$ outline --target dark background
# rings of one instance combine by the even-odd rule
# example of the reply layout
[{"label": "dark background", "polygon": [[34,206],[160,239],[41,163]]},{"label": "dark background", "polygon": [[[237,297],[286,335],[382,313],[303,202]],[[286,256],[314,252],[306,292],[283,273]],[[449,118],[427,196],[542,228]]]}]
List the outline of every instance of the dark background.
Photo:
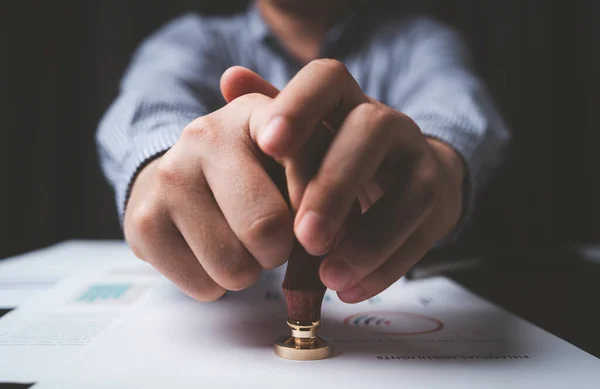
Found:
[{"label": "dark background", "polygon": [[[0,258],[69,238],[121,238],[111,190],[100,173],[93,137],[97,122],[117,93],[118,82],[133,50],[145,36],[169,19],[191,8],[207,12],[225,12],[239,9],[244,1],[221,1],[227,6],[217,6],[215,1],[164,0],[44,1],[0,1],[0,89],[3,97],[0,106],[0,156]],[[462,31],[474,52],[480,74],[485,78],[514,134],[511,162],[483,198],[485,205],[478,210],[473,242],[488,248],[552,247],[564,244],[600,241],[600,208],[596,200],[600,194],[600,132],[595,115],[600,102],[600,32],[600,1],[590,0],[549,1],[545,0],[431,0],[417,2],[428,7],[436,15]]]}]

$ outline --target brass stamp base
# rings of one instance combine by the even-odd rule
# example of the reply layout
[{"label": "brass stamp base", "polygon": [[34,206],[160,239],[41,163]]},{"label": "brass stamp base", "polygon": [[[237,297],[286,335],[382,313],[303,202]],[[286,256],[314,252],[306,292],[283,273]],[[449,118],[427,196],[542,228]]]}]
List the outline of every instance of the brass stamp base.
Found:
[{"label": "brass stamp base", "polygon": [[297,346],[297,339],[290,336],[282,336],[276,340],[275,347],[275,353],[281,358],[293,360],[315,360],[324,359],[330,356],[332,352],[332,342],[316,336],[308,348],[301,348]]}]

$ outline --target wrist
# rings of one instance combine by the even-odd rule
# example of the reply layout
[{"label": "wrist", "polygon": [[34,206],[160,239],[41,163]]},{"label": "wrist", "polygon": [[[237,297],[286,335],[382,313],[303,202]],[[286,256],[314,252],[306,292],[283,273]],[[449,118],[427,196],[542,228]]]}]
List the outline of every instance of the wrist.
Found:
[{"label": "wrist", "polygon": [[163,152],[143,162],[140,166],[138,170],[132,178],[129,184],[129,189],[127,192],[124,200],[123,217],[124,219],[128,205],[134,197],[143,197],[142,194],[147,192],[152,184],[155,170],[159,161],[163,154]]},{"label": "wrist", "polygon": [[431,138],[426,139],[438,160],[442,174],[441,180],[442,184],[442,194],[439,201],[446,221],[444,224],[448,226],[442,234],[442,238],[445,237],[453,231],[457,225],[463,213],[464,201],[465,182],[467,173],[467,166],[462,156],[450,145],[442,141]]},{"label": "wrist", "polygon": [[431,138],[426,139],[442,163],[452,175],[455,181],[462,184],[464,181],[466,173],[466,164],[462,156],[450,145],[442,141]]}]

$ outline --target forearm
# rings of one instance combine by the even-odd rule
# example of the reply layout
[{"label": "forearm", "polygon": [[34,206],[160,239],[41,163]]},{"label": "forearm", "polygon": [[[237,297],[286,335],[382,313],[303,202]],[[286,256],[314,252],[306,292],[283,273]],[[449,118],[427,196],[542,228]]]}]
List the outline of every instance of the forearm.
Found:
[{"label": "forearm", "polygon": [[149,160],[165,152],[177,141],[183,128],[190,122],[197,117],[207,113],[207,109],[200,104],[189,105],[185,109],[174,100],[169,100],[167,95],[163,100],[157,101],[146,100],[142,97],[137,98],[132,94],[123,93],[112,105],[100,124],[97,135],[97,142],[101,165],[105,175],[115,191],[118,213],[121,221],[131,182],[139,171]]},{"label": "forearm", "polygon": [[[482,84],[468,73],[458,74],[449,73],[435,76],[423,85],[423,89],[403,108],[403,112],[412,118],[427,136],[446,143],[458,153],[464,160],[467,170],[466,178],[469,183],[470,190],[475,193],[485,186],[489,178],[501,164],[509,138],[509,134],[504,123],[497,112]],[[435,90],[443,85],[443,94]]]},{"label": "forearm", "polygon": [[115,191],[118,211],[121,221],[132,181],[141,168],[150,160],[166,151],[175,143],[185,126],[197,117],[210,113],[222,104],[218,83],[220,73],[227,64],[215,55],[210,38],[210,32],[199,17],[185,16],[170,23],[154,34],[141,45],[123,79],[119,96],[102,119],[97,132],[97,142],[102,169]]},{"label": "forearm", "polygon": [[403,89],[395,89],[392,101],[396,102],[396,107],[415,121],[425,135],[442,142],[457,153],[464,163],[465,171],[463,190],[463,212],[455,233],[469,220],[469,215],[474,206],[476,196],[503,162],[510,135],[485,86],[470,68],[468,51],[460,37],[452,30],[429,20],[417,24],[414,32],[415,44],[408,68],[401,82]]}]

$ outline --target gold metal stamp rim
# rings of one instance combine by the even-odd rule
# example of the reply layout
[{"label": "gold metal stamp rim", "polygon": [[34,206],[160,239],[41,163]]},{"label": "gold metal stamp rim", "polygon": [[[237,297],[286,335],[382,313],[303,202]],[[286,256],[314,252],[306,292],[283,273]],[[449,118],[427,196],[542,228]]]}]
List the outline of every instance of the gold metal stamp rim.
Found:
[{"label": "gold metal stamp rim", "polygon": [[320,337],[316,337],[314,343],[312,343],[310,348],[299,348],[295,346],[294,337],[288,337],[284,336],[277,339],[275,345],[274,350],[277,355],[282,358],[292,360],[315,360],[324,359],[330,356],[332,352],[332,342],[324,339]]}]

